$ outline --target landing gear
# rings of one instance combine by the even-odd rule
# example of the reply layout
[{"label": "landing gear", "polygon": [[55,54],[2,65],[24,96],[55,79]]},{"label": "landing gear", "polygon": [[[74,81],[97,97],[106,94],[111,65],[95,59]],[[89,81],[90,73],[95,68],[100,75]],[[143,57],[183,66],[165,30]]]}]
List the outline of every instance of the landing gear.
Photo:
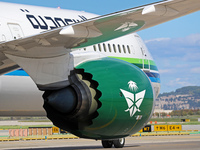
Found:
[{"label": "landing gear", "polygon": [[113,143],[115,148],[123,148],[125,143],[125,138],[121,138],[121,139],[114,140]]},{"label": "landing gear", "polygon": [[115,148],[123,148],[125,143],[125,138],[120,138],[122,139],[110,140],[102,140],[102,146],[105,148],[112,148],[112,146],[113,144]]},{"label": "landing gear", "polygon": [[113,141],[106,140],[102,140],[102,146],[105,148],[112,148],[113,142]]}]

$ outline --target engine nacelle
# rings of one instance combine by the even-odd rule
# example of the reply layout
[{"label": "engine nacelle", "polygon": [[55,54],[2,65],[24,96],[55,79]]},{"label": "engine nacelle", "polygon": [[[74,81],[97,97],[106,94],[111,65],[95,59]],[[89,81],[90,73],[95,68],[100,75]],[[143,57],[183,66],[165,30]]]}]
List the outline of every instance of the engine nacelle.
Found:
[{"label": "engine nacelle", "polygon": [[69,78],[70,86],[56,91],[46,91],[43,96],[45,101],[44,106],[47,113],[47,117],[57,126],[74,134],[80,137],[95,139],[113,139],[128,136],[140,130],[149,120],[152,114],[154,103],[154,92],[150,80],[143,71],[136,66],[127,62],[112,58],[104,58],[102,59],[85,62],[77,66],[71,74]]}]

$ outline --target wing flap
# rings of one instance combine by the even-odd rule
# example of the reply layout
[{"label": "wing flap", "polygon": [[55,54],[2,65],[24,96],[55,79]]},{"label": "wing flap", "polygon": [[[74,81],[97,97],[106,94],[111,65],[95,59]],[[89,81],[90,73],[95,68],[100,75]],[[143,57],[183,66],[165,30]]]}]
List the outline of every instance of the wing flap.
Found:
[{"label": "wing flap", "polygon": [[0,75],[3,74],[7,73],[11,71],[19,68],[19,66],[15,63],[9,59],[2,53],[0,51]]}]

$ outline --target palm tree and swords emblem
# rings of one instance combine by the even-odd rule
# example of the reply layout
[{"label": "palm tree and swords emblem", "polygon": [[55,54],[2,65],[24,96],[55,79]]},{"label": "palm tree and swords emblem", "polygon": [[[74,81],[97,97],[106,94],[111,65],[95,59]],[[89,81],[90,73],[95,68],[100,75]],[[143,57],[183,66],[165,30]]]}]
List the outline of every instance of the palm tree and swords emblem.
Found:
[{"label": "palm tree and swords emblem", "polygon": [[127,102],[128,108],[128,109],[124,111],[127,112],[129,111],[130,115],[130,117],[134,117],[133,116],[137,111],[140,112],[142,111],[139,108],[142,103],[143,100],[146,92],[146,90],[144,90],[138,93],[136,93],[138,89],[138,87],[136,83],[132,81],[129,81],[128,83],[130,91],[135,92],[136,94],[126,91],[122,89],[120,89],[120,90],[124,96]]}]

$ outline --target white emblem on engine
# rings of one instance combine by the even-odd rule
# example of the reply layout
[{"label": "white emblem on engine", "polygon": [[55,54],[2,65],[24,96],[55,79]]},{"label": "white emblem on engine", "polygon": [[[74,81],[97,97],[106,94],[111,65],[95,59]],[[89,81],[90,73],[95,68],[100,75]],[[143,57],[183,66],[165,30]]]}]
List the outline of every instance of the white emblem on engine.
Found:
[{"label": "white emblem on engine", "polygon": [[[137,112],[135,111],[141,112],[141,110],[139,108],[144,98],[146,91],[147,90],[144,90],[140,92],[135,94],[124,90],[122,89],[120,89],[125,98],[127,102],[128,108],[128,109],[124,111],[127,112],[129,111],[130,115],[130,117],[134,117],[132,116]],[[138,89],[137,84],[135,82],[131,81],[129,81],[128,84],[129,84],[129,88],[131,91],[135,91],[135,93]]]},{"label": "white emblem on engine", "polygon": [[134,89],[135,93],[138,89],[137,84],[135,82],[131,81],[128,82],[129,86],[129,88],[132,92]]}]

